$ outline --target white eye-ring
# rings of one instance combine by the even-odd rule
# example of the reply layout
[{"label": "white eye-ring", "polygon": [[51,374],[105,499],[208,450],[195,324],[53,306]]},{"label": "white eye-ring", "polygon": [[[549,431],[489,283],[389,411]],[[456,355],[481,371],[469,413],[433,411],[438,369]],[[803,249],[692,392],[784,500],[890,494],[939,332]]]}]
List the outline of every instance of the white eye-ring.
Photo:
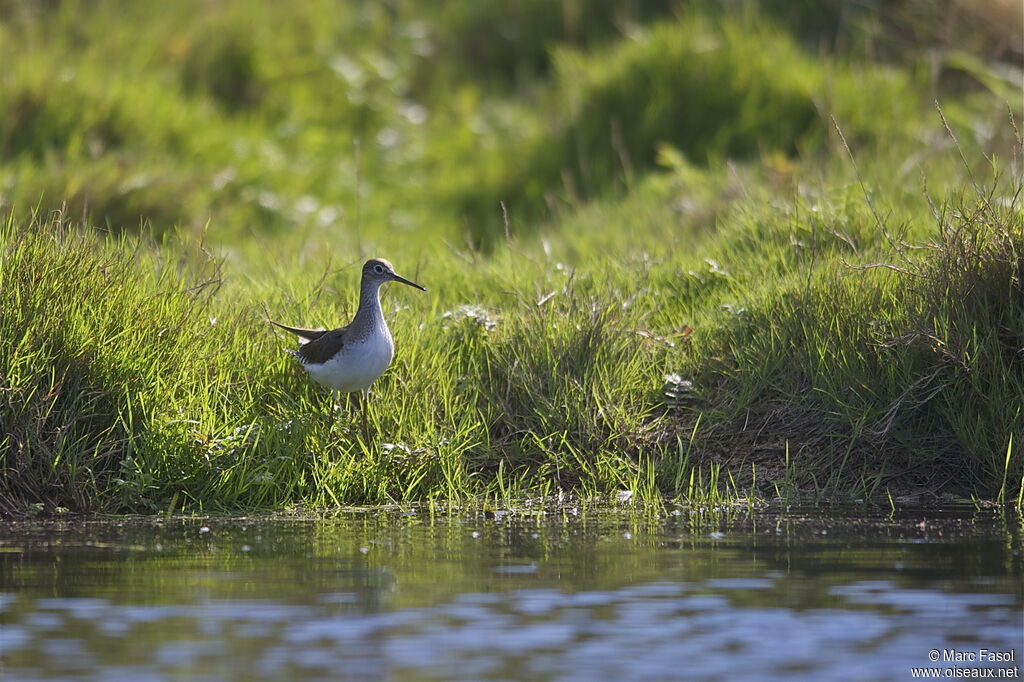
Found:
[{"label": "white eye-ring", "polygon": [[376,265],[375,264],[374,269],[377,274],[383,274],[384,272],[384,268],[380,265]]}]

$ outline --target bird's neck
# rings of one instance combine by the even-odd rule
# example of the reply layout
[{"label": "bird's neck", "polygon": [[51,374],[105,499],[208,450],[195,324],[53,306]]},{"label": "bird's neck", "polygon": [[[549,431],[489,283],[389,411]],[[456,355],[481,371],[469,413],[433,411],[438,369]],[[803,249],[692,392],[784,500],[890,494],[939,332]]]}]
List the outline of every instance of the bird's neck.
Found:
[{"label": "bird's neck", "polygon": [[350,325],[360,338],[371,335],[379,328],[388,333],[387,326],[383,316],[379,293],[381,282],[377,281],[368,281],[364,278],[361,284],[359,306],[357,311]]}]

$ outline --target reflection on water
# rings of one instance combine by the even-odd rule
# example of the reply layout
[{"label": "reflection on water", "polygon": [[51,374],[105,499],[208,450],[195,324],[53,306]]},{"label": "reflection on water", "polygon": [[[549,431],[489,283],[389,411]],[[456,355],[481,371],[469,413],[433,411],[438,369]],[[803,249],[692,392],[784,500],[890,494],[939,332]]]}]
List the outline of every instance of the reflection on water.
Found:
[{"label": "reflection on water", "polygon": [[[859,680],[912,679],[912,667],[990,667],[1020,673],[1022,642],[1021,520],[992,513],[908,513],[897,519],[856,515],[693,514],[684,510],[655,518],[630,510],[504,515],[356,512],[327,519],[183,519],[13,524],[0,531],[0,680],[668,680]],[[983,649],[1013,656],[1013,661],[930,662],[931,651],[976,653]]]}]

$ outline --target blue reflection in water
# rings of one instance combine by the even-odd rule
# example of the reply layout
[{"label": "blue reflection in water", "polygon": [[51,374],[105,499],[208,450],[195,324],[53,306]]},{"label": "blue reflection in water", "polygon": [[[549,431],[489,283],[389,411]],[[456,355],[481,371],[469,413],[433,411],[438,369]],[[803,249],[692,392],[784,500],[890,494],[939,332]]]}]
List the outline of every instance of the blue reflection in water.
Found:
[{"label": "blue reflection in water", "polygon": [[[283,526],[277,539],[292,538],[290,551],[259,554],[255,539],[242,559],[225,557],[215,545],[146,562],[153,554],[118,556],[64,551],[60,562],[29,544],[16,564],[6,555],[0,593],[0,678],[7,680],[495,680],[856,680],[909,679],[911,666],[929,666],[928,651],[944,648],[1014,650],[1019,667],[1022,625],[1019,536],[978,533],[957,539],[988,559],[962,570],[940,564],[935,546],[888,536],[814,540],[797,533],[780,539],[773,529],[767,544],[754,533],[730,529],[726,540],[686,539],[682,532],[657,529],[651,543],[642,544],[643,532],[586,534],[557,525],[538,530],[535,525],[472,536],[461,526],[425,530],[370,529],[382,539],[365,558],[352,558],[351,547],[369,547],[365,537],[349,537],[344,526],[300,533]],[[236,546],[243,544],[229,528],[224,535]],[[161,547],[172,547],[173,539],[160,537]],[[123,571],[128,556],[140,563]],[[548,542],[540,549],[523,542]],[[76,572],[61,572],[70,561]],[[275,535],[263,526],[260,537]]]}]

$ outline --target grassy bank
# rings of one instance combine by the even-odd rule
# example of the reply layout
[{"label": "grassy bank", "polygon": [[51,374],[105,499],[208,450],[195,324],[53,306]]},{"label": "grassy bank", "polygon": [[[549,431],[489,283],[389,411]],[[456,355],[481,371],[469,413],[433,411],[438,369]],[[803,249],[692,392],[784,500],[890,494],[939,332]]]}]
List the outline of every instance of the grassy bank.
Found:
[{"label": "grassy bank", "polygon": [[[201,3],[157,14],[128,2],[19,6],[0,22],[0,58],[12,66],[0,79],[1,180],[5,211],[0,266],[0,511],[18,513],[34,507],[124,511],[273,508],[449,498],[635,492],[640,496],[872,499],[971,496],[1019,502],[1024,466],[1021,406],[1024,402],[1022,251],[1019,55],[965,19],[955,45],[940,45],[903,2],[894,14],[803,13],[799,22],[775,5],[524,3],[511,15],[497,5],[449,3],[430,17],[403,3],[335,6],[310,0],[293,6]],[[399,348],[394,365],[374,387],[368,440],[348,413],[326,417],[327,398],[282,351],[294,342],[270,329],[265,317],[306,325],[337,325],[352,315],[360,261],[383,255],[431,291],[385,290],[383,303]]]}]

